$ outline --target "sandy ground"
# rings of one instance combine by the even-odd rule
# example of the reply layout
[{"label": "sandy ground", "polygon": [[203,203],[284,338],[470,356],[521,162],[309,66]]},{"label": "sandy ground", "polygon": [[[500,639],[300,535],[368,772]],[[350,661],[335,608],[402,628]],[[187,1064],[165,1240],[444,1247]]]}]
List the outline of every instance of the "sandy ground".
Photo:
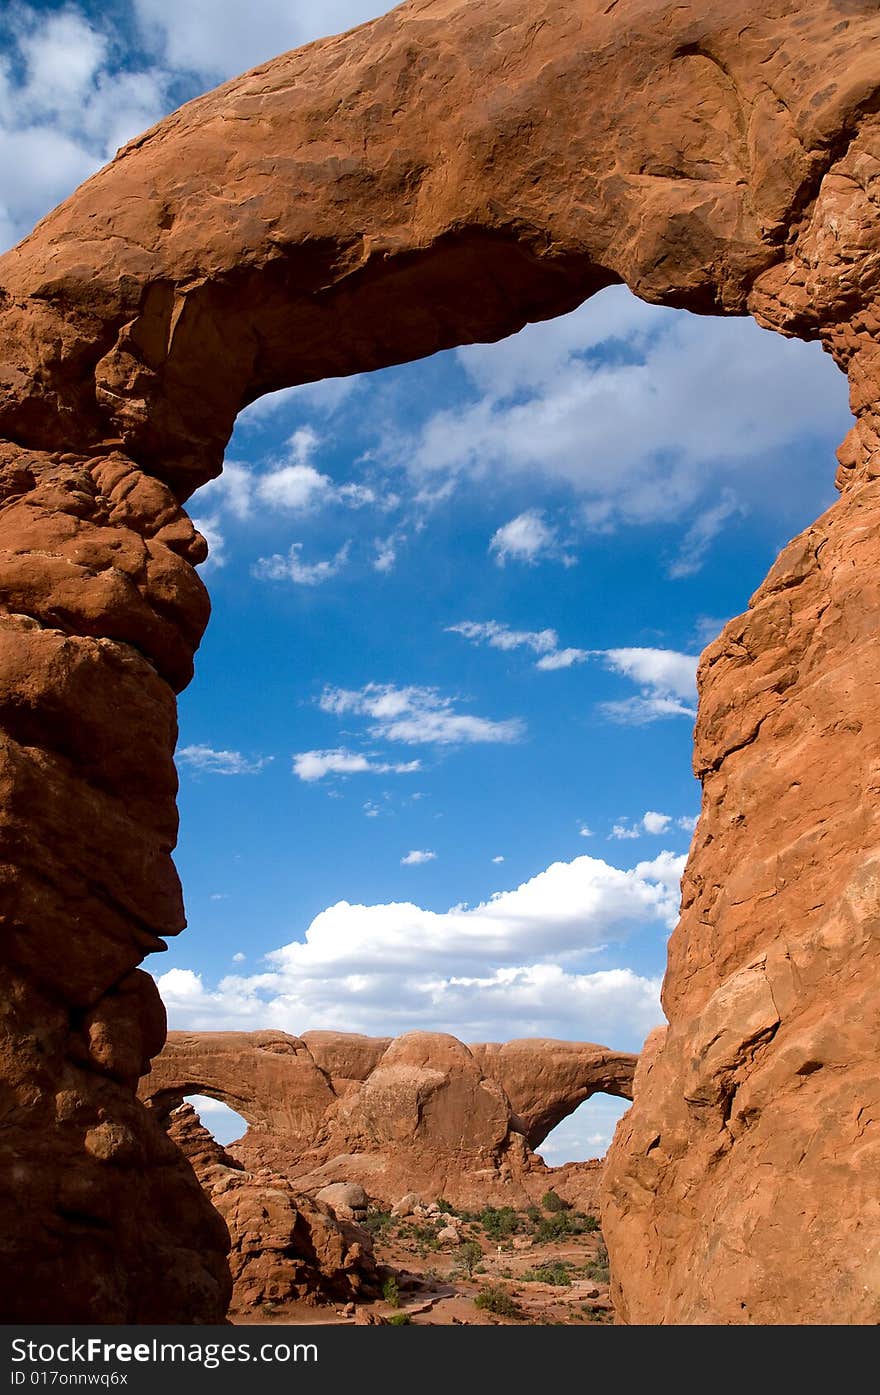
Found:
[{"label": "sandy ground", "polygon": [[[431,1230],[423,1221],[395,1223],[380,1231],[375,1240],[376,1259],[397,1273],[397,1304],[381,1299],[358,1305],[320,1305],[297,1303],[265,1305],[252,1313],[229,1316],[234,1324],[356,1325],[370,1319],[403,1322],[413,1325],[490,1325],[601,1324],[613,1321],[601,1235],[597,1232],[539,1241],[523,1217],[522,1232],[500,1240],[487,1234],[478,1220],[461,1224],[461,1242],[480,1245],[480,1257],[471,1256],[472,1275],[467,1275],[462,1245],[445,1244],[436,1249],[426,1236]],[[532,1272],[549,1266],[553,1278],[568,1277],[568,1282],[545,1283]],[[479,1306],[475,1299],[488,1293],[489,1306]],[[516,1316],[504,1313],[508,1301],[516,1305]]]}]

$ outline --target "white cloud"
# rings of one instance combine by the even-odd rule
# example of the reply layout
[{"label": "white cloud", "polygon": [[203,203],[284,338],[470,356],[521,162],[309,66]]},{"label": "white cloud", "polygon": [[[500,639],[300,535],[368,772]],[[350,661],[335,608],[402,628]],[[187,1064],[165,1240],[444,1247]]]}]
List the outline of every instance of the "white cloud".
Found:
[{"label": "white cloud", "polygon": [[214,517],[192,519],[193,527],[204,537],[208,547],[208,557],[202,566],[220,568],[226,564],[226,539],[218,518]]},{"label": "white cloud", "polygon": [[157,980],[174,1026],[194,1028],[258,1025],[301,1031],[308,1026],[394,1033],[416,1027],[451,1031],[469,1040],[518,1035],[554,1035],[639,1045],[646,1031],[661,1020],[658,980],[639,976],[628,968],[590,970],[589,958],[610,941],[623,940],[640,926],[670,927],[677,916],[683,858],[666,852],[627,871],[586,856],[554,864],[511,891],[502,891],[477,906],[458,905],[441,914],[408,902],[361,906],[342,901],[321,912],[299,939],[266,956],[267,971],[247,977],[230,976],[211,989],[191,970],[172,969]]},{"label": "white cloud", "polygon": [[436,860],[437,856],[436,852],[429,850],[424,850],[412,849],[400,861],[403,866],[421,865],[431,861]]},{"label": "white cloud", "polygon": [[298,385],[265,394],[243,409],[237,419],[237,426],[252,427],[262,427],[288,408],[311,410],[330,416],[356,391],[363,387],[365,375],[353,375],[349,377],[326,379],[313,383]]},{"label": "white cloud", "polygon": [[111,157],[117,147],[156,121],[170,106],[171,75],[155,65],[140,71],[124,71],[114,67],[108,34],[70,6],[51,14],[27,4],[15,4],[0,12],[0,40],[6,61],[0,61],[0,237],[0,250],[27,233],[33,224]]},{"label": "white cloud", "polygon": [[402,536],[392,534],[388,538],[374,540],[375,556],[372,564],[375,571],[385,574],[390,572],[396,563],[398,546],[405,540]]},{"label": "white cloud", "polygon": [[638,827],[632,827],[624,822],[620,822],[613,825],[610,837],[617,840],[629,840],[638,839],[641,835],[641,829]]},{"label": "white cloud", "polygon": [[702,567],[711,544],[723,529],[725,523],[731,518],[742,516],[748,511],[739,502],[731,490],[725,489],[719,502],[701,512],[687,530],[680,546],[678,556],[669,568],[670,578],[679,579],[696,574]]},{"label": "white cloud", "polygon": [[347,563],[351,544],[347,540],[332,558],[312,563],[303,562],[301,555],[303,544],[299,542],[292,543],[286,557],[279,554],[260,558],[251,570],[255,578],[277,581],[288,580],[300,585],[313,586],[321,584],[337,575]]},{"label": "white cloud", "polygon": [[524,728],[519,719],[494,720],[455,711],[453,699],[441,695],[436,689],[414,686],[399,688],[394,685],[370,683],[360,690],[326,688],[319,701],[320,709],[336,715],[356,714],[375,719],[369,733],[378,738],[410,744],[437,744],[442,745],[514,742],[523,735]]},{"label": "white cloud", "polygon": [[[462,348],[457,354],[479,397],[436,412],[411,436],[388,441],[388,455],[410,470],[425,491],[446,492],[459,480],[542,480],[568,488],[586,529],[680,520],[700,510],[683,544],[678,566],[694,569],[720,527],[741,509],[787,508],[782,479],[775,483],[767,465],[782,452],[811,439],[833,444],[849,427],[845,381],[814,344],[779,340],[748,319],[713,320],[641,304],[624,287],[611,287],[563,319],[529,326],[504,344]],[[823,486],[816,464],[809,488],[821,500]],[[536,552],[547,539],[539,530],[533,541]]]},{"label": "white cloud", "polygon": [[670,695],[683,699],[692,699],[696,693],[696,671],[699,657],[670,650],[654,648],[635,647],[609,649],[601,652],[607,664],[612,670],[632,679],[660,695]]},{"label": "white cloud", "polygon": [[546,654],[537,661],[536,668],[543,671],[554,671],[568,668],[575,664],[583,662],[588,656],[588,651],[572,647],[567,648]]},{"label": "white cloud", "polygon": [[593,830],[585,823],[580,823],[578,832],[580,837],[588,838],[593,836]]},{"label": "white cloud", "polygon": [[539,631],[523,631],[513,630],[505,624],[491,620],[483,622],[466,621],[447,627],[446,632],[459,634],[476,644],[483,643],[503,651],[511,651],[524,646],[540,656],[535,665],[539,670],[549,671],[567,668],[588,658],[588,651],[575,648],[559,649],[559,636],[552,627]]},{"label": "white cloud", "polygon": [[241,952],[237,952],[232,956],[233,962],[239,963],[246,961],[246,955]]},{"label": "white cloud", "polygon": [[323,0],[320,5],[312,3],[291,4],[289,0],[260,0],[260,4],[244,6],[237,0],[188,0],[185,6],[177,0],[134,0],[134,12],[146,36],[164,60],[178,69],[188,69],[204,75],[212,84],[324,35],[336,33],[381,14],[388,8],[381,0]]},{"label": "white cloud", "polygon": [[532,565],[542,558],[557,558],[567,565],[573,564],[574,559],[561,552],[556,528],[546,523],[542,510],[531,509],[520,514],[498,528],[490,540],[489,551],[494,554],[497,565],[503,566],[509,561],[518,561]]},{"label": "white cloud", "polygon": [[248,775],[258,773],[275,758],[271,756],[266,757],[248,758],[238,751],[216,750],[204,744],[193,744],[181,748],[177,753],[177,762],[187,765],[198,772],[223,775]]},{"label": "white cloud", "polygon": [[641,818],[632,823],[627,819],[623,819],[613,825],[610,837],[619,840],[627,840],[636,839],[644,835],[661,836],[665,834],[673,827],[690,832],[695,828],[697,820],[695,817],[683,816],[675,819],[670,815],[648,809]]},{"label": "white cloud", "polygon": [[607,667],[641,685],[641,695],[602,703],[599,708],[612,720],[623,724],[638,725],[673,716],[695,717],[696,677],[698,657],[664,649],[637,647],[593,651],[604,660]]},{"label": "white cloud", "polygon": [[499,864],[504,863],[505,859],[504,855],[497,855],[492,857],[492,862],[495,864]]},{"label": "white cloud", "polygon": [[[293,758],[293,773],[306,782],[318,781],[329,774],[388,773],[402,774],[419,772],[422,764],[417,760],[400,763],[391,763],[377,760],[361,752],[353,752],[344,748],[328,750],[314,750],[297,753]],[[365,805],[369,817],[374,812]]]}]

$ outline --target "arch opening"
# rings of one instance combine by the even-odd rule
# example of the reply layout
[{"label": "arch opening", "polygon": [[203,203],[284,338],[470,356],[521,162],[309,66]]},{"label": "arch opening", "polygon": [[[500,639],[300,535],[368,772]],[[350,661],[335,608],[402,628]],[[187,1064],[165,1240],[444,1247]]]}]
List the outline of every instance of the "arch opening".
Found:
[{"label": "arch opening", "polygon": [[630,1107],[630,1101],[598,1092],[579,1105],[563,1120],[555,1126],[537,1146],[536,1151],[550,1168],[602,1159],[607,1153],[612,1141],[617,1124]]},{"label": "arch opening", "polygon": [[243,1137],[249,1127],[248,1121],[225,1102],[210,1095],[188,1094],[183,1097],[183,1102],[192,1106],[198,1116],[199,1120],[218,1144],[225,1148],[233,1145]]}]

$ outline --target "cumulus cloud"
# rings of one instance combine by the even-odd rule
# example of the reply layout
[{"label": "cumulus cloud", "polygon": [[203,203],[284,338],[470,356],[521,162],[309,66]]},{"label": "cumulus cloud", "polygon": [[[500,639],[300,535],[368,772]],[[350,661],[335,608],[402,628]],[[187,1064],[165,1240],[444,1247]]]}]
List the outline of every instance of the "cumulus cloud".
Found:
[{"label": "cumulus cloud", "polygon": [[5,61],[0,62],[0,234],[4,238],[0,250],[27,233],[34,223],[111,157],[119,146],[152,124],[174,104],[172,97],[173,76],[161,66],[149,62],[139,71],[123,70],[115,63],[112,43],[100,23],[88,19],[71,4],[51,14],[28,4],[12,4],[0,14],[0,35]]},{"label": "cumulus cloud", "polygon": [[[293,758],[293,773],[306,782],[315,782],[330,774],[345,775],[364,773],[391,773],[400,774],[415,773],[422,768],[419,760],[395,763],[378,760],[361,752],[354,752],[342,747],[329,750],[313,750],[297,753]],[[371,806],[364,806],[369,817],[379,812]]]},{"label": "cumulus cloud", "polygon": [[240,963],[246,961],[246,955],[242,952],[237,952],[232,956],[233,962]]},{"label": "cumulus cloud", "polygon": [[494,855],[491,861],[495,864],[499,864],[504,863],[505,859],[504,855]]},{"label": "cumulus cloud", "polygon": [[490,540],[489,551],[499,566],[503,566],[509,561],[517,561],[531,565],[542,559],[559,559],[566,565],[572,565],[575,559],[561,551],[557,529],[547,523],[542,510],[532,509],[520,514],[498,528]]},{"label": "cumulus cloud", "polygon": [[429,850],[424,850],[412,849],[400,859],[401,865],[408,866],[421,865],[431,861],[436,860],[437,856],[436,852]]},{"label": "cumulus cloud", "polygon": [[275,758],[271,756],[250,758],[237,751],[225,750],[216,750],[205,744],[192,744],[179,749],[176,756],[177,764],[183,764],[200,773],[227,775],[248,775],[258,773]]},{"label": "cumulus cloud", "polygon": [[608,718],[622,724],[639,725],[665,717],[682,716],[695,717],[697,656],[659,648],[635,647],[597,651],[607,667],[639,684],[642,690],[639,695],[603,703],[600,708]]},{"label": "cumulus cloud", "polygon": [[302,560],[303,543],[299,542],[292,543],[286,556],[279,554],[259,558],[251,570],[255,578],[276,581],[290,581],[298,585],[317,586],[338,575],[348,561],[351,544],[347,540],[333,557],[308,564]]},{"label": "cumulus cloud", "polygon": [[134,10],[146,39],[166,64],[204,74],[212,84],[324,35],[340,32],[383,13],[390,7],[379,0],[322,0],[322,4],[291,4],[289,0],[261,0],[260,5],[242,6],[238,0],[190,0],[182,7],[177,0],[134,0]]},{"label": "cumulus cloud", "polygon": [[491,620],[483,622],[466,621],[447,627],[447,632],[460,634],[475,644],[483,643],[500,650],[509,651],[524,647],[539,655],[535,667],[544,672],[567,668],[588,658],[588,651],[571,647],[560,649],[558,633],[551,627],[540,631],[515,631],[505,624]]},{"label": "cumulus cloud", "polygon": [[172,969],[157,980],[174,1025],[184,1027],[279,1026],[291,1031],[314,1027],[397,1032],[417,1027],[452,1031],[472,1040],[502,1034],[555,1035],[639,1043],[647,1030],[661,1020],[658,980],[641,976],[628,968],[590,969],[589,958],[611,941],[621,941],[641,926],[669,929],[677,915],[684,858],[665,852],[626,871],[587,856],[555,864],[512,890],[502,891],[476,906],[457,905],[444,912],[431,912],[409,901],[367,906],[341,901],[318,914],[303,936],[266,956],[267,971],[249,976],[229,976],[212,989],[191,969]]},{"label": "cumulus cloud", "polygon": [[[784,346],[748,318],[714,321],[640,303],[621,287],[611,287],[567,317],[530,326],[502,344],[469,346],[457,352],[477,398],[438,410],[409,437],[396,440],[390,450],[426,488],[441,491],[462,480],[536,480],[567,488],[585,529],[691,520],[677,562],[679,575],[698,569],[714,536],[744,509],[785,508],[784,487],[769,466],[781,452],[817,438],[831,446],[849,427],[845,380],[830,367],[817,346],[789,340]],[[526,513],[509,541],[499,536],[500,556],[532,560],[551,542],[542,516]],[[824,487],[817,467],[810,487],[820,501]]]},{"label": "cumulus cloud", "polygon": [[648,810],[632,824],[628,819],[623,819],[613,825],[610,837],[617,840],[628,840],[637,839],[644,835],[655,836],[663,836],[674,827],[687,832],[693,832],[697,822],[697,817],[687,816],[675,817],[658,811]]},{"label": "cumulus cloud", "polygon": [[369,733],[376,738],[410,744],[452,745],[480,743],[504,743],[516,741],[523,735],[524,728],[519,719],[494,720],[456,711],[453,699],[440,694],[436,689],[411,685],[402,688],[389,684],[369,683],[359,690],[326,688],[318,702],[323,711],[337,715],[355,714],[374,719]]}]

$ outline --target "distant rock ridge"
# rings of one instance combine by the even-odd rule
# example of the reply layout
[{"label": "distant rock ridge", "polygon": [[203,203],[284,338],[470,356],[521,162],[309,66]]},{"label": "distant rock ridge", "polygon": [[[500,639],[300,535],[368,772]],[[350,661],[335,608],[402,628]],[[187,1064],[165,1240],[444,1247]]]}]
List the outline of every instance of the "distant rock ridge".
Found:
[{"label": "distant rock ridge", "polygon": [[[248,1121],[248,1131],[231,1152],[249,1167],[262,1166],[281,1172],[299,1190],[313,1193],[333,1182],[360,1182],[374,1199],[390,1205],[410,1190],[464,1205],[530,1200],[548,1188],[551,1170],[533,1153],[554,1126],[597,1091],[630,1098],[637,1057],[594,1044],[533,1038],[468,1046],[448,1034],[412,1032],[396,1038],[372,1038],[347,1033],[305,1032],[299,1038],[279,1031],[172,1033],[140,1085],[141,1098],[167,1113],[190,1094],[208,1095],[229,1105]],[[567,1199],[596,1204],[597,1166],[560,1169],[559,1182]]]}]

